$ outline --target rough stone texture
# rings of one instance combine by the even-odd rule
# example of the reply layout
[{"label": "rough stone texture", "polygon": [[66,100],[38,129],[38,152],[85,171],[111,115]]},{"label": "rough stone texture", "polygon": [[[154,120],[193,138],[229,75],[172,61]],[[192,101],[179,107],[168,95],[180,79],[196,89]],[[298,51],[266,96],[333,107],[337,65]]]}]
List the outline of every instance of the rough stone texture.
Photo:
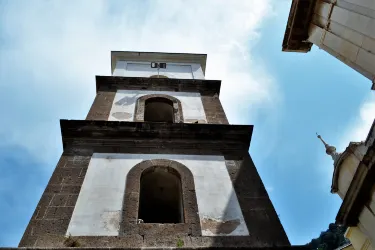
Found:
[{"label": "rough stone texture", "polygon": [[73,154],[85,154],[91,156],[93,152],[104,153],[149,153],[186,154],[226,155],[233,156],[241,156],[247,153],[250,144],[253,126],[249,125],[200,124],[170,123],[136,122],[95,121],[60,120],[64,150]]},{"label": "rough stone texture", "polygon": [[97,92],[97,93],[94,101],[86,118],[86,120],[108,120],[108,118],[110,114],[111,107],[115,97],[116,92],[101,91]]},{"label": "rough stone texture", "polygon": [[217,80],[186,79],[164,78],[155,78],[133,77],[104,76],[103,76],[96,76],[96,86],[97,92],[106,91],[111,92],[115,92],[119,89],[136,90],[163,91],[186,92],[192,92],[210,96],[219,95],[220,91],[221,81]]},{"label": "rough stone texture", "polygon": [[[250,250],[309,250],[309,248],[305,245],[301,246],[290,246],[278,247],[274,246],[266,247],[259,247],[237,246],[230,246],[220,247],[216,246],[198,247],[193,247],[195,246],[190,247],[186,246],[180,247],[148,247],[148,249],[152,249],[154,250],[161,249],[159,250],[168,249],[191,250],[201,249],[214,250],[222,249],[229,250],[247,249]],[[94,247],[76,247],[73,249],[80,250],[117,250],[126,250],[143,249],[138,247],[123,247],[125,246],[117,247],[106,247],[96,246]],[[0,247],[1,250],[15,250],[19,249],[26,250],[47,250],[43,247],[30,247],[10,248],[6,247],[4,248]],[[47,249],[62,250],[70,250],[73,248],[67,247],[51,247]]]},{"label": "rough stone texture", "polygon": [[181,123],[184,121],[181,102],[176,98],[168,95],[162,94],[149,94],[151,95],[146,95],[139,98],[137,100],[135,111],[134,121],[139,122],[143,122],[144,120],[145,107],[145,103],[148,99],[153,98],[164,98],[169,100],[173,103],[174,115],[174,122],[177,123]]},{"label": "rough stone texture", "polygon": [[207,123],[216,124],[229,124],[229,123],[225,114],[218,96],[216,95],[214,96],[201,96],[201,98],[204,109],[206,115]]},{"label": "rough stone texture", "polygon": [[[193,175],[187,167],[178,162],[164,159],[156,159],[143,161],[133,167],[129,172],[127,176],[125,189],[122,220],[121,227],[121,232],[125,235],[134,234],[138,234],[146,236],[165,235],[186,236],[190,235],[197,236],[201,236],[200,222],[197,202],[195,194],[195,188]],[[168,169],[168,171],[176,173],[181,180],[184,219],[184,223],[174,224],[153,224],[149,223],[145,224],[137,224],[139,204],[140,184],[141,176],[144,171],[152,171],[157,167],[162,167]]]},{"label": "rough stone texture", "polygon": [[254,164],[249,154],[247,153],[242,160],[226,160],[227,169],[233,183],[234,188],[250,235],[255,239],[254,244],[261,242],[265,244],[272,244],[276,246],[289,246],[290,244],[286,234],[278,217]]},{"label": "rough stone texture", "polygon": [[39,237],[47,235],[64,235],[66,232],[83,180],[91,157],[85,156],[76,156],[63,153],[37,206],[33,215],[19,244],[20,247],[27,246],[33,246],[39,241],[40,245]]}]

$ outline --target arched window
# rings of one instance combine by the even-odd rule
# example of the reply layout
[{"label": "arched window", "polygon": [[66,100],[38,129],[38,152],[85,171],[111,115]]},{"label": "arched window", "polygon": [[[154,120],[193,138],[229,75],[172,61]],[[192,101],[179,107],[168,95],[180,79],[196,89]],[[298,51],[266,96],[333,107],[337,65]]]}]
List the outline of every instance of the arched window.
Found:
[{"label": "arched window", "polygon": [[144,234],[166,231],[170,232],[176,229],[176,226],[185,233],[194,236],[201,236],[202,232],[200,222],[193,175],[187,167],[176,161],[164,159],[153,159],[143,161],[134,166],[127,174],[122,215],[121,229],[122,235],[129,235],[137,233],[141,230]]},{"label": "arched window", "polygon": [[170,122],[179,123],[184,121],[182,110],[182,105],[180,101],[175,97],[163,94],[150,94],[139,97],[136,102],[134,121],[139,122],[149,121],[150,122]]},{"label": "arched window", "polygon": [[173,103],[171,100],[164,98],[158,97],[154,97],[156,98],[150,98],[145,101],[144,121],[157,122],[174,122],[174,114]]},{"label": "arched window", "polygon": [[164,167],[153,167],[143,172],[141,177],[140,188],[140,192],[138,218],[143,220],[144,223],[183,223],[182,193],[181,186],[181,178],[177,172]]}]

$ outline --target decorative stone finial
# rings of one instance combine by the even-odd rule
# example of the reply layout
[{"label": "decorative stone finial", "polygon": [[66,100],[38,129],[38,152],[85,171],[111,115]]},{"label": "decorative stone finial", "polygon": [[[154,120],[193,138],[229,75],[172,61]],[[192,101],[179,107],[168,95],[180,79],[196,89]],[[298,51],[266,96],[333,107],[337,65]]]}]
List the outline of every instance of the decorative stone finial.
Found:
[{"label": "decorative stone finial", "polygon": [[318,139],[319,138],[321,140],[324,145],[326,149],[326,153],[331,156],[334,161],[339,157],[339,155],[336,151],[336,148],[335,147],[328,144],[323,140],[321,136],[316,133]]}]

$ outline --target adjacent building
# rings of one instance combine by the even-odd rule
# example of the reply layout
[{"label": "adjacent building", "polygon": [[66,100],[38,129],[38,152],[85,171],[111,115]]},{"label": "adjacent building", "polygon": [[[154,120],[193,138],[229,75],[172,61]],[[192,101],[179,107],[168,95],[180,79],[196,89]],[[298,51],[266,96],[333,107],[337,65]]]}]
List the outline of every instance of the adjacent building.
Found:
[{"label": "adjacent building", "polygon": [[375,90],[375,0],[293,0],[292,3],[282,46],[282,51],[297,52],[309,52],[313,44],[324,50],[366,77],[372,82],[372,89]]},{"label": "adjacent building", "polygon": [[301,249],[305,247],[291,247],[283,228],[248,152],[253,130],[253,125],[230,125],[219,100],[221,80],[205,80],[206,54],[195,54],[131,52],[116,51],[111,53],[112,76],[96,76],[96,96],[85,120],[60,120],[63,148],[62,155],[26,229],[18,247],[40,247],[56,249],[66,247],[86,247],[98,249],[159,248],[170,247],[224,249],[233,247],[247,249],[263,248],[272,249]]},{"label": "adjacent building", "polygon": [[332,181],[331,192],[338,194],[343,201],[336,217],[336,223],[344,225],[349,227],[345,235],[350,241],[355,250],[375,250],[375,120],[366,139],[367,140],[360,142],[351,142],[343,153],[337,153],[335,147],[329,145],[319,136],[326,148],[326,153],[332,157],[334,161],[334,169]]}]

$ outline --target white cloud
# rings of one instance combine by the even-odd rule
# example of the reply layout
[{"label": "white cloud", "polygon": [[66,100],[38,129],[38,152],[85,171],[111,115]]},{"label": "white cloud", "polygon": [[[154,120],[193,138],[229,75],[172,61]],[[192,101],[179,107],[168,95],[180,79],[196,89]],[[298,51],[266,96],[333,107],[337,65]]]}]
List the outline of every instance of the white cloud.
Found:
[{"label": "white cloud", "polygon": [[[110,75],[110,50],[122,50],[208,53],[207,72],[206,79],[222,79],[221,99],[231,123],[245,123],[248,118],[256,116],[257,107],[277,105],[277,87],[265,68],[254,63],[250,50],[259,37],[258,27],[273,12],[269,0],[219,1],[220,0],[192,1],[163,0],[146,2],[142,1],[122,1],[116,2],[87,0],[85,1],[45,1],[9,2],[0,20],[0,29],[9,42],[0,52],[0,86],[14,89],[12,111],[4,125],[11,141],[24,145],[37,154],[42,150],[47,155],[58,150],[50,145],[61,144],[58,129],[58,118],[84,118],[94,98],[95,84],[95,75]],[[21,122],[25,119],[20,113],[34,115],[27,126]]]},{"label": "white cloud", "polygon": [[361,106],[359,111],[359,115],[350,124],[345,135],[339,145],[338,150],[343,151],[348,146],[349,142],[358,142],[366,140],[366,138],[374,121],[375,117],[375,93],[372,91]]}]

